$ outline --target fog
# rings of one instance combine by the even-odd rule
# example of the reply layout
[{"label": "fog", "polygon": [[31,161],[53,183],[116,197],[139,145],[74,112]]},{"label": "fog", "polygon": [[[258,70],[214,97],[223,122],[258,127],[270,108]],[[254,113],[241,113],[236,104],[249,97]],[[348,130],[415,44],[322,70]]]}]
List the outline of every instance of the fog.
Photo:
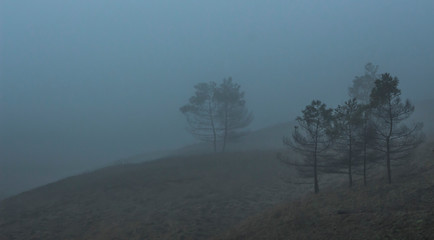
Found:
[{"label": "fog", "polygon": [[144,152],[177,148],[197,142],[186,130],[186,121],[179,109],[193,93],[193,85],[199,82],[218,81],[230,76],[245,90],[248,108],[256,115],[251,130],[294,119],[301,109],[313,99],[320,99],[332,107],[347,99],[347,91],[355,75],[363,75],[363,67],[368,61],[380,65],[380,71],[398,76],[404,96],[416,101],[432,98],[434,87],[434,14],[434,1],[295,1],[106,1],[11,1],[3,0],[0,5],[0,186],[8,195],[12,184],[21,190],[81,171],[109,164],[117,159]]}]

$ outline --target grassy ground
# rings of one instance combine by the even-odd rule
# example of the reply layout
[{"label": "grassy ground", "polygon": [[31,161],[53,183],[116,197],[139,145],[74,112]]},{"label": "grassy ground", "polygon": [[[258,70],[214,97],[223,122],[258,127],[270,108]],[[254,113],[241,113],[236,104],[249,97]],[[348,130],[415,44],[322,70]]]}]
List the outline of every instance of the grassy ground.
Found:
[{"label": "grassy ground", "polygon": [[279,175],[288,173],[275,157],[275,152],[258,152],[234,153],[188,157],[174,157],[146,163],[115,166],[73,177],[27,192],[5,200],[0,203],[0,239],[147,239],[205,239],[226,230],[250,216],[271,207],[277,203],[295,196],[288,194],[287,185],[282,182]]},{"label": "grassy ground", "polygon": [[431,149],[434,144],[434,142],[421,147],[420,153],[414,156],[415,161],[401,169],[395,171],[393,184],[386,184],[385,177],[378,177],[366,187],[359,182],[357,186],[350,189],[342,187],[337,189],[330,189],[317,195],[311,194],[305,196],[297,201],[277,206],[272,210],[251,218],[231,230],[215,239],[434,239],[434,153]]},{"label": "grassy ground", "polygon": [[356,186],[350,189],[335,179],[326,183],[322,182],[320,195],[308,194],[313,188],[309,185],[303,187],[285,184],[282,178],[293,173],[276,159],[276,151],[255,151],[209,155],[174,157],[138,164],[130,164],[111,167],[73,177],[26,192],[0,202],[0,240],[25,239],[194,239],[304,239],[434,239],[434,163],[433,142],[422,147],[412,163],[400,169],[394,169],[393,185],[386,184],[382,172],[370,179],[368,188],[356,181]]}]

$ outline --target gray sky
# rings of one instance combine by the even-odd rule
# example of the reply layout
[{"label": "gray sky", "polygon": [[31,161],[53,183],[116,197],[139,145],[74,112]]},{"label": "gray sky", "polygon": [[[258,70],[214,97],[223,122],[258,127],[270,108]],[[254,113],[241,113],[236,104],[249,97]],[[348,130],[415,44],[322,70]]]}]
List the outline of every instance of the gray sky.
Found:
[{"label": "gray sky", "polygon": [[110,1],[106,0],[42,1],[25,1],[1,0],[0,5],[0,150],[2,165],[30,161],[37,166],[43,158],[47,166],[74,161],[93,163],[112,160],[137,153],[181,146],[194,141],[185,130],[186,122],[179,110],[192,94],[194,84],[205,81],[220,81],[229,75],[245,89],[248,106],[254,112],[255,120],[251,128],[256,129],[292,119],[313,99],[320,99],[333,107],[347,99],[347,90],[354,76],[363,74],[363,67],[368,61],[380,65],[380,72],[389,72],[399,77],[404,95],[416,100],[432,97],[434,86],[434,2],[430,0],[420,1],[387,0],[347,1],[342,0],[314,1],[303,0],[246,1],[173,1]]}]

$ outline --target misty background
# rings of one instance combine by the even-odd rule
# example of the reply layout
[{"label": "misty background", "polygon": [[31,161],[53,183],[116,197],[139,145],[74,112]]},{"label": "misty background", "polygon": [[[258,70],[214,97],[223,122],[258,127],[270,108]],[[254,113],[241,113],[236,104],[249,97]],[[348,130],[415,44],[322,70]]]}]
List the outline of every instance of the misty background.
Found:
[{"label": "misty background", "polygon": [[364,64],[371,62],[380,66],[379,73],[388,72],[399,78],[403,96],[417,102],[433,98],[434,82],[434,2],[429,0],[421,1],[300,1],[173,1],[83,1],[15,1],[1,0],[0,8],[0,197],[20,191],[86,170],[107,165],[118,159],[145,152],[174,149],[197,142],[186,130],[186,120],[179,110],[194,92],[193,87],[198,82],[219,81],[230,76],[246,91],[247,106],[256,115],[250,130],[260,129],[278,123],[293,120],[312,99],[319,99],[333,107],[347,99],[347,90],[355,76],[364,74]]}]

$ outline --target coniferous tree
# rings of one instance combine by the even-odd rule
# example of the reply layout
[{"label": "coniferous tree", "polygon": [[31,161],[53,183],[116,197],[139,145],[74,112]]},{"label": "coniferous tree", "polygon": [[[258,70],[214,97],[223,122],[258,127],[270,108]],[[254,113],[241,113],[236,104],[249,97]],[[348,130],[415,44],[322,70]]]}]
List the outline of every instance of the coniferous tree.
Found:
[{"label": "coniferous tree", "polygon": [[360,104],[368,104],[370,101],[370,95],[372,90],[375,86],[375,81],[377,78],[377,73],[379,66],[371,63],[367,63],[365,66],[365,71],[364,75],[360,76],[356,76],[353,81],[353,85],[349,88],[349,94],[350,98],[356,98]]},{"label": "coniferous tree", "polygon": [[423,134],[420,132],[423,126],[422,123],[415,123],[412,127],[408,127],[405,122],[411,115],[414,111],[414,107],[408,99],[403,103],[401,99],[401,91],[398,87],[399,81],[397,77],[392,77],[389,73],[385,73],[381,75],[381,78],[375,81],[375,85],[370,96],[371,98],[372,113],[375,118],[375,127],[377,139],[376,149],[384,154],[386,163],[388,182],[392,183],[391,162],[406,158],[423,140]]},{"label": "coniferous tree", "polygon": [[210,82],[208,83],[199,83],[194,86],[195,90],[195,95],[189,99],[189,103],[181,107],[180,110],[186,117],[189,125],[188,129],[192,135],[201,140],[208,142],[212,142],[215,153],[217,150],[217,143],[219,136],[220,129],[218,125],[218,121],[217,116],[219,104],[215,96],[216,88],[216,82]]},{"label": "coniferous tree", "polygon": [[189,125],[188,129],[193,136],[203,141],[212,142],[214,150],[217,153],[217,143],[222,141],[222,151],[225,151],[228,140],[233,139],[242,135],[241,129],[245,128],[253,121],[253,114],[247,110],[246,103],[244,99],[244,95],[239,84],[234,83],[231,78],[223,80],[219,86],[214,82],[195,84],[195,95],[189,99],[189,103],[181,107],[180,110],[186,117]]},{"label": "coniferous tree", "polygon": [[233,82],[231,77],[223,80],[223,81],[217,89],[215,94],[217,102],[219,103],[218,118],[222,128],[222,142],[223,140],[222,151],[224,152],[226,148],[227,142],[229,139],[233,139],[238,137],[242,135],[242,131],[241,133],[240,130],[246,127],[252,122],[253,118],[252,113],[248,111],[244,97],[244,92],[242,92],[239,84]]},{"label": "coniferous tree", "polygon": [[362,166],[363,183],[366,187],[367,181],[367,171],[369,167],[373,165],[376,161],[378,157],[372,147],[375,145],[375,135],[374,124],[372,120],[370,100],[370,95],[372,90],[375,86],[375,81],[378,75],[377,73],[379,66],[368,62],[365,66],[365,71],[364,75],[358,76],[357,75],[353,81],[353,85],[349,89],[348,93],[351,98],[355,98],[360,105],[361,117],[362,118],[361,127],[357,133],[358,137],[360,141],[361,149],[361,155],[357,156],[361,158]]},{"label": "coniferous tree", "polygon": [[353,183],[353,176],[354,168],[357,163],[356,161],[360,152],[360,139],[358,134],[362,125],[363,121],[362,114],[362,107],[354,97],[353,99],[346,101],[343,105],[339,105],[335,110],[334,119],[334,128],[336,132],[336,137],[334,145],[334,149],[340,154],[342,158],[343,168],[347,169],[346,173],[348,174],[349,182],[349,187],[352,187]]},{"label": "coniferous tree", "polygon": [[318,175],[329,167],[324,161],[326,152],[332,144],[331,129],[332,125],[333,113],[332,109],[327,108],[327,105],[318,100],[314,100],[310,105],[306,106],[302,112],[302,116],[296,117],[297,125],[295,127],[291,137],[283,139],[284,144],[288,146],[293,150],[301,155],[302,159],[294,158],[282,158],[281,160],[287,164],[296,168],[301,176],[302,177],[313,178],[314,193],[319,193],[319,188]]},{"label": "coniferous tree", "polygon": [[367,174],[369,169],[375,166],[381,156],[380,157],[378,153],[375,149],[377,141],[376,131],[375,127],[375,123],[373,120],[372,112],[370,104],[360,104],[361,116],[361,126],[358,131],[357,136],[360,141],[361,154],[359,156],[362,163],[362,167],[363,183],[366,187],[367,183]]}]

